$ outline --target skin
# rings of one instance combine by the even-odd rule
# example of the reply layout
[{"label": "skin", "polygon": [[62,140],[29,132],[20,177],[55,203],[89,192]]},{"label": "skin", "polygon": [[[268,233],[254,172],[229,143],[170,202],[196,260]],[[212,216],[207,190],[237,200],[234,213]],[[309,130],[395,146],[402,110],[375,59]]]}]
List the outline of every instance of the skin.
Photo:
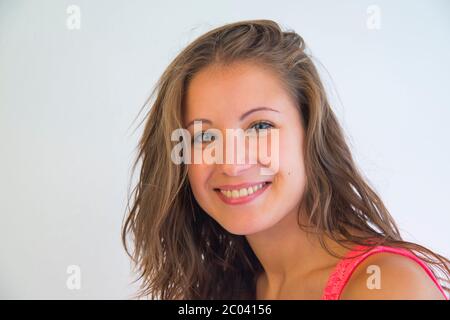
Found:
[{"label": "skin", "polygon": [[[328,253],[319,245],[317,237],[307,234],[298,227],[297,215],[305,188],[306,179],[303,153],[304,131],[297,105],[291,98],[274,72],[255,63],[239,62],[228,66],[212,65],[203,69],[194,76],[187,90],[185,110],[183,117],[185,127],[194,135],[194,126],[186,127],[192,120],[200,118],[209,120],[211,124],[203,123],[203,130],[211,128],[220,130],[225,137],[225,129],[248,129],[260,121],[270,122],[279,132],[279,169],[271,176],[260,176],[261,163],[203,164],[188,164],[188,177],[194,196],[201,207],[226,230],[234,234],[244,235],[264,268],[257,281],[257,299],[320,299],[328,277],[339,260]],[[376,263],[381,266],[383,279],[382,288],[375,293],[367,289],[365,284],[368,275],[364,272],[365,264],[359,266],[345,289],[344,299],[366,299],[413,298],[438,299],[442,297],[433,282],[417,268],[417,264],[404,257],[386,254],[376,254],[366,259],[370,263]],[[238,205],[229,205],[221,200],[214,189],[222,185],[232,185],[248,182],[257,182],[271,180],[270,187],[251,202]],[[338,253],[345,254],[348,250],[326,237],[327,244]],[[276,111],[262,110],[253,112],[240,121],[243,114],[259,106],[268,106]],[[398,279],[399,275],[407,278],[400,282],[388,280]],[[223,152],[230,146],[225,140]]]},{"label": "skin", "polygon": [[[431,299],[440,300],[446,299],[421,266],[412,260],[408,258],[390,253],[378,253],[365,259],[355,270],[341,295],[340,299],[345,300],[377,300],[381,299],[400,300],[427,300]],[[381,289],[369,289],[366,283],[368,275],[366,270],[370,265],[375,265],[380,268],[381,276]]]}]

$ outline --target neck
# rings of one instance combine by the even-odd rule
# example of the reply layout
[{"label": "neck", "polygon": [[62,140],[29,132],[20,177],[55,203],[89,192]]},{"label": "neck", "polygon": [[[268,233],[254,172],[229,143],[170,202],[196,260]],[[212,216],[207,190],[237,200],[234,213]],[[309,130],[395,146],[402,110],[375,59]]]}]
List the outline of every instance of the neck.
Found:
[{"label": "neck", "polygon": [[[249,244],[262,265],[264,270],[266,280],[272,288],[282,287],[284,283],[288,282],[292,279],[302,277],[313,271],[320,269],[327,268],[337,263],[338,259],[330,255],[326,250],[321,247],[318,236],[313,234],[308,233],[300,229],[297,219],[297,211],[293,211],[272,227],[263,231],[246,236]],[[323,240],[334,250],[340,250],[335,242],[331,242],[327,237]]]}]

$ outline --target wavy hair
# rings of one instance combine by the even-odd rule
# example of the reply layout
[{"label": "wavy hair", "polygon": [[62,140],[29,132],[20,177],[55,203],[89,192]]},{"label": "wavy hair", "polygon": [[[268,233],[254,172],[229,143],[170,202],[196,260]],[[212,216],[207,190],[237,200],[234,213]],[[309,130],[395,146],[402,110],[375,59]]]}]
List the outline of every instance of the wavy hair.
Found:
[{"label": "wavy hair", "polygon": [[[325,235],[348,248],[351,243],[370,246],[383,245],[407,248],[427,263],[439,279],[448,281],[450,272],[448,259],[418,244],[403,240],[396,224],[382,201],[357,168],[337,119],[330,106],[318,73],[300,35],[291,30],[283,31],[276,22],[269,20],[254,20],[228,24],[208,32],[191,43],[171,62],[158,81],[144,107],[150,107],[145,117],[145,127],[139,141],[137,156],[132,168],[133,174],[140,163],[139,179],[128,198],[127,212],[122,225],[122,241],[138,275],[136,281],[141,280],[141,286],[137,296],[155,299],[255,299],[256,277],[262,267],[244,236],[231,234],[224,229],[201,208],[194,197],[187,178],[187,166],[173,164],[170,156],[174,143],[170,140],[173,129],[181,128],[186,90],[192,77],[203,68],[215,63],[225,65],[240,61],[249,61],[269,67],[279,75],[288,92],[296,100],[305,130],[304,156],[307,182],[301,204],[306,208],[297,215],[306,214],[307,225],[298,224],[301,229],[318,235],[322,246],[332,255],[337,256],[324,242]],[[127,244],[132,241],[132,248]]]}]

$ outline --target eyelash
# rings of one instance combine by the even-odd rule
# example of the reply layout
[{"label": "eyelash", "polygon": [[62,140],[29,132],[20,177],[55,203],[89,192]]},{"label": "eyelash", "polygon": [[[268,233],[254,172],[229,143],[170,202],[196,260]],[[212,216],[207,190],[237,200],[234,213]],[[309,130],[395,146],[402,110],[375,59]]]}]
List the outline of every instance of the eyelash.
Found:
[{"label": "eyelash", "polygon": [[[268,126],[268,128],[265,128],[265,129],[269,129],[274,127],[274,125],[267,121],[259,121],[257,122],[251,125],[253,126],[249,127],[252,128],[257,125],[259,124],[263,124]],[[260,129],[256,131],[263,130],[265,130],[263,129]]]},{"label": "eyelash", "polygon": [[[274,125],[271,123],[267,121],[257,121],[251,125],[249,129],[251,129],[255,127],[256,125],[260,125],[262,124],[267,126],[266,128],[260,129],[256,129],[256,131],[265,130],[272,128],[274,128]],[[198,137],[202,137],[203,135],[204,134],[209,132],[203,131],[202,131],[192,137],[191,142],[194,143]],[[210,142],[211,141],[201,139],[203,143],[208,142]],[[215,139],[214,135],[212,140],[213,142]]]}]

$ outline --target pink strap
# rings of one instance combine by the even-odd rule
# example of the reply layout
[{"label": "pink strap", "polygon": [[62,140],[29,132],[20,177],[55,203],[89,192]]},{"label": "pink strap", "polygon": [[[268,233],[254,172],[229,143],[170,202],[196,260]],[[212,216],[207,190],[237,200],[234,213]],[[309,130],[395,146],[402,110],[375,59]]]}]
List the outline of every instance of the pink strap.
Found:
[{"label": "pink strap", "polygon": [[322,298],[322,300],[338,300],[345,286],[349,280],[353,272],[359,264],[365,260],[370,255],[381,252],[386,252],[398,254],[412,259],[418,263],[427,273],[447,300],[448,300],[447,296],[435,276],[426,264],[407,249],[382,246],[377,246],[364,253],[369,247],[359,245],[347,253],[346,257],[338,263],[328,279]]}]

